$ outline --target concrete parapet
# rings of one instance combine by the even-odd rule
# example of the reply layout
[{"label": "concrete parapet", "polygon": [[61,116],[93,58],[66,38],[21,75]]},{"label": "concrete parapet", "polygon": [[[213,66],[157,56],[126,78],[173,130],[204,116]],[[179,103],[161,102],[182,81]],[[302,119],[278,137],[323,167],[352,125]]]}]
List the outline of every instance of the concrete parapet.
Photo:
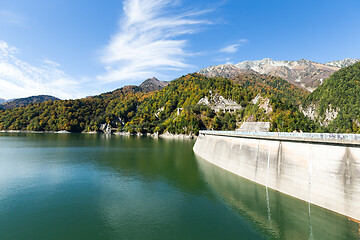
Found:
[{"label": "concrete parapet", "polygon": [[360,210],[359,206],[360,198],[360,142],[355,140],[325,139],[306,137],[267,136],[244,134],[238,134],[227,132],[208,132],[201,132],[194,146],[195,154],[216,165],[240,176],[286,194],[355,219],[360,220]]},{"label": "concrete parapet", "polygon": [[242,132],[269,132],[270,126],[271,125],[270,122],[243,122],[240,128],[235,131]]}]

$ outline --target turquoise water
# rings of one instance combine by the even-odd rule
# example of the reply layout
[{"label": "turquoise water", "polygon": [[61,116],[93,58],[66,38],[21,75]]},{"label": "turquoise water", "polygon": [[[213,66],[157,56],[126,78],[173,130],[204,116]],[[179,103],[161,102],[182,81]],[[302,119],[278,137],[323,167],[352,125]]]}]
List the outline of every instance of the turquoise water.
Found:
[{"label": "turquoise water", "polygon": [[345,217],[284,195],[253,183],[220,169],[201,159],[196,158],[191,150],[195,141],[157,139],[142,137],[131,137],[75,134],[30,134],[0,133],[0,239],[179,239],[359,239],[359,224]]}]

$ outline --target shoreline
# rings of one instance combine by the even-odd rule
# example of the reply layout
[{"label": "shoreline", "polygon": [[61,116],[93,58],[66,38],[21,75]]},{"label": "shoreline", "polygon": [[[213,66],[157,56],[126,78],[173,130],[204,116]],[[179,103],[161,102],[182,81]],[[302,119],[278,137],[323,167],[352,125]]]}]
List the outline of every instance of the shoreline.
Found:
[{"label": "shoreline", "polygon": [[[146,136],[155,138],[174,139],[196,139],[197,137],[198,136],[192,134],[188,135],[182,134],[172,134],[168,132],[166,132],[162,134],[155,133],[153,134],[149,133],[145,134],[138,133],[132,134],[128,132],[115,132],[110,134],[111,135],[126,136]],[[93,134],[91,135],[98,134],[105,134],[107,133],[95,132],[97,131],[85,132],[72,132],[61,130],[63,131],[38,131],[18,130],[0,130],[0,133],[24,133],[45,134],[49,133],[56,134]]]},{"label": "shoreline", "polygon": [[146,134],[138,133],[132,134],[128,132],[115,132],[114,135],[125,136],[146,136],[156,138],[173,139],[195,139],[198,137],[195,135],[191,135],[193,134],[188,135],[182,134],[172,134],[168,132],[166,132],[162,134],[154,133],[155,134],[147,133]]},{"label": "shoreline", "polygon": [[37,134],[44,133],[49,133],[66,134],[70,134],[71,132],[63,130],[59,131],[36,131],[20,130],[0,130],[0,133],[39,133]]}]

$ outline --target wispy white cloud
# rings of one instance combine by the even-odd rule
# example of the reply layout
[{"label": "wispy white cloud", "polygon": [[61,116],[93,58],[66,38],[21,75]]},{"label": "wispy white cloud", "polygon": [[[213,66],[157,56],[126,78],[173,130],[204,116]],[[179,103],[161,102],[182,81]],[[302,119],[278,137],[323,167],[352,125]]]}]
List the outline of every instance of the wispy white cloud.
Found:
[{"label": "wispy white cloud", "polygon": [[244,45],[248,40],[246,39],[241,39],[241,40],[234,44],[229,45],[221,49],[220,48],[220,52],[227,53],[234,53],[238,51],[240,47]]},{"label": "wispy white cloud", "polygon": [[184,12],[179,11],[180,2],[171,0],[124,0],[123,5],[124,16],[121,18],[118,32],[112,37],[109,43],[102,52],[101,60],[106,65],[105,69],[106,73],[97,77],[104,82],[113,82],[125,80],[137,80],[144,79],[150,76],[158,75],[158,71],[180,70],[193,67],[187,63],[186,58],[194,54],[185,50],[188,41],[183,37],[187,34],[192,34],[198,31],[200,26],[211,23],[207,20],[199,19],[199,16],[207,12],[209,10]]},{"label": "wispy white cloud", "polygon": [[238,49],[240,46],[240,44],[234,44],[227,46],[221,49],[220,52],[230,53],[234,53],[238,51]]},{"label": "wispy white cloud", "polygon": [[8,98],[28,97],[26,96],[45,94],[52,95],[61,98],[66,99],[78,97],[82,95],[79,90],[78,82],[76,81],[59,69],[60,64],[45,59],[43,63],[40,67],[33,66],[28,63],[17,58],[18,50],[3,41],[0,41],[0,97],[10,99]]},{"label": "wispy white cloud", "polygon": [[5,10],[0,10],[0,23],[2,23],[14,25],[21,25],[24,21],[24,17],[21,15],[17,13],[11,11]]}]

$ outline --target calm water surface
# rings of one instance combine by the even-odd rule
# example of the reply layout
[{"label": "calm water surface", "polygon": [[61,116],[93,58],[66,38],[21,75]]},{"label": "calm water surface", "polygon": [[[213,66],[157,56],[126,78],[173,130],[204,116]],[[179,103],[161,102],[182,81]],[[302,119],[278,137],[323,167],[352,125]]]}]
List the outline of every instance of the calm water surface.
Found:
[{"label": "calm water surface", "polygon": [[197,159],[192,152],[194,141],[155,139],[143,137],[129,137],[97,135],[67,134],[20,134],[0,133],[0,239],[37,239],[194,239],[359,239],[359,223],[338,214],[316,207],[250,182],[216,167],[201,159]]}]

